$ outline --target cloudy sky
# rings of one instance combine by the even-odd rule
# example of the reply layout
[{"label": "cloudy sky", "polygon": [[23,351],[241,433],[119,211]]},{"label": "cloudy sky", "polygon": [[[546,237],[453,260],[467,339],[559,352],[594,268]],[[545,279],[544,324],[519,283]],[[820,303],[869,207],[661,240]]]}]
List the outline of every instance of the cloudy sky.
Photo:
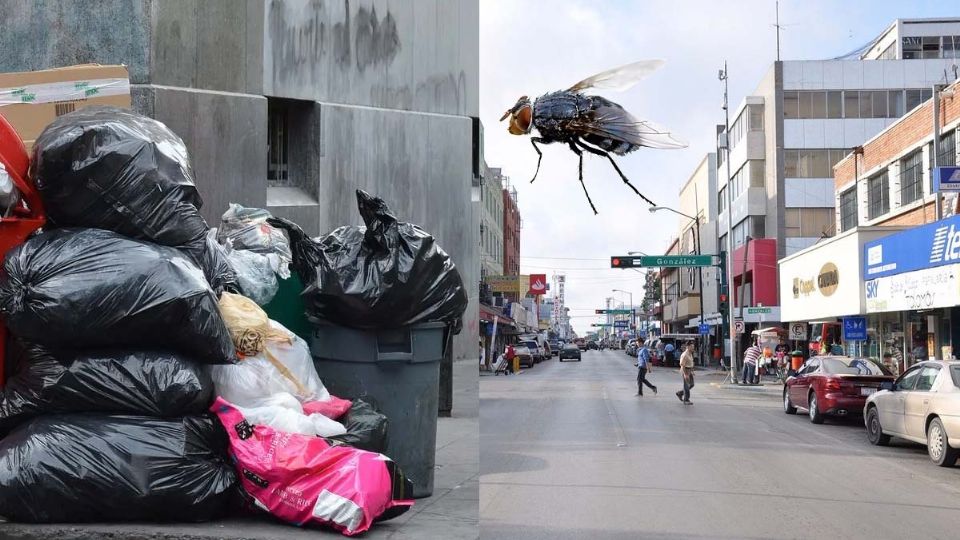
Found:
[{"label": "cloudy sky", "polygon": [[[527,137],[511,136],[497,119],[522,95],[536,96],[563,88],[597,72],[638,60],[662,58],[667,65],[633,88],[623,93],[603,93],[642,119],[654,120],[690,143],[687,149],[666,151],[641,149],[618,160],[626,176],[649,198],[661,205],[677,206],[679,189],[705,154],[714,148],[714,126],[723,122],[722,87],[716,72],[728,61],[731,109],[755,88],[776,57],[775,0],[739,0],[731,3],[706,0],[481,0],[480,41],[481,118],[485,127],[485,156],[489,167],[501,167],[517,189],[523,224],[521,239],[521,273],[564,273],[567,277],[566,305],[571,308],[573,327],[582,335],[597,318],[590,316],[610,295],[626,302],[628,297],[611,289],[631,290],[636,304],[642,295],[642,273],[609,269],[609,256],[634,251],[662,254],[680,225],[676,216],[648,213],[646,204],[625,186],[604,158],[585,156],[584,179],[600,215],[594,216],[577,181],[577,157],[562,145],[543,146],[543,163],[536,183],[529,183],[536,166],[536,155]],[[826,59],[843,55],[869,42],[895,19],[960,15],[960,5],[955,1],[862,1],[784,0],[780,1],[781,59]]]}]

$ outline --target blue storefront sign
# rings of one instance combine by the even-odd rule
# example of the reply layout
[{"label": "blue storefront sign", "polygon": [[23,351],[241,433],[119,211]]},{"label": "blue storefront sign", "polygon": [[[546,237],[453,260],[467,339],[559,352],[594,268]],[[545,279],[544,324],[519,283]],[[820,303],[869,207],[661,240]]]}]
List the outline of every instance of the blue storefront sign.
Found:
[{"label": "blue storefront sign", "polygon": [[845,341],[863,341],[867,340],[867,331],[866,318],[862,316],[852,316],[843,318],[843,334],[842,339]]},{"label": "blue storefront sign", "polygon": [[710,330],[710,326],[708,324],[702,323],[698,326],[699,334],[704,335],[705,335],[709,334]]},{"label": "blue storefront sign", "polygon": [[864,244],[863,271],[862,278],[866,280],[944,265],[960,263],[960,216],[954,216],[940,221],[893,234]]},{"label": "blue storefront sign", "polygon": [[934,171],[934,192],[955,192],[960,191],[960,167],[937,167]]}]

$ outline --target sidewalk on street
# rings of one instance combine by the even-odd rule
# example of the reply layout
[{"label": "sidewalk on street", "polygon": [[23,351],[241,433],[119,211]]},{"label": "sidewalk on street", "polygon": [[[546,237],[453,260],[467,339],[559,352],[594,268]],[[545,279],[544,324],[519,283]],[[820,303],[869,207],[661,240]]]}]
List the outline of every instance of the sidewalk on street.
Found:
[{"label": "sidewalk on street", "polygon": [[[478,385],[474,362],[466,360],[453,363],[454,400],[452,417],[438,419],[434,491],[431,497],[417,500],[410,511],[396,519],[376,524],[362,538],[369,539],[420,540],[430,538],[441,538],[455,540],[473,540],[479,538],[479,417]],[[271,520],[267,515],[259,518],[231,518],[207,523],[191,524],[47,524],[37,525],[0,522],[0,538],[19,540],[84,540],[92,538],[110,538],[114,540],[212,540],[216,539],[251,540],[342,538],[340,534],[328,529],[303,529]]]}]

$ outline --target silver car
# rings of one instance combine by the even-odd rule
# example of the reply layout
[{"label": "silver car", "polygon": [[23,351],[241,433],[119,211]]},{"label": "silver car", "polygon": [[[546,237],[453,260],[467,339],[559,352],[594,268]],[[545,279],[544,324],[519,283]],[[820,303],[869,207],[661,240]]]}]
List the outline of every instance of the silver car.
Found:
[{"label": "silver car", "polygon": [[864,408],[864,419],[870,443],[877,445],[887,445],[893,436],[927,445],[929,457],[938,465],[948,467],[954,465],[960,455],[960,361],[924,361],[910,368],[894,382],[883,383],[880,390],[867,398]]}]

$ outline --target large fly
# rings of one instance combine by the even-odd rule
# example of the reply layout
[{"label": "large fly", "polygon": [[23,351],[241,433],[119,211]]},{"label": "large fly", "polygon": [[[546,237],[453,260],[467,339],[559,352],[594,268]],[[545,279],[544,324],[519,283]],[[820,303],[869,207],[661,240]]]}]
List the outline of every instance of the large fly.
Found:
[{"label": "large fly", "polygon": [[540,136],[531,137],[531,143],[538,155],[537,168],[531,183],[537,178],[543,154],[537,144],[565,143],[579,158],[579,180],[592,210],[598,214],[583,181],[583,153],[586,152],[607,158],[625,184],[646,202],[655,205],[628,180],[610,154],[623,156],[641,147],[665,149],[684,148],[687,144],[671,136],[670,132],[650,122],[637,119],[618,104],[602,97],[582,94],[584,90],[591,88],[618,90],[626,90],[664,64],[663,60],[646,60],[629,64],[597,74],[577,83],[568,89],[544,94],[532,103],[527,96],[522,96],[499,120],[510,118],[508,130],[513,135],[529,134],[535,127]]}]

